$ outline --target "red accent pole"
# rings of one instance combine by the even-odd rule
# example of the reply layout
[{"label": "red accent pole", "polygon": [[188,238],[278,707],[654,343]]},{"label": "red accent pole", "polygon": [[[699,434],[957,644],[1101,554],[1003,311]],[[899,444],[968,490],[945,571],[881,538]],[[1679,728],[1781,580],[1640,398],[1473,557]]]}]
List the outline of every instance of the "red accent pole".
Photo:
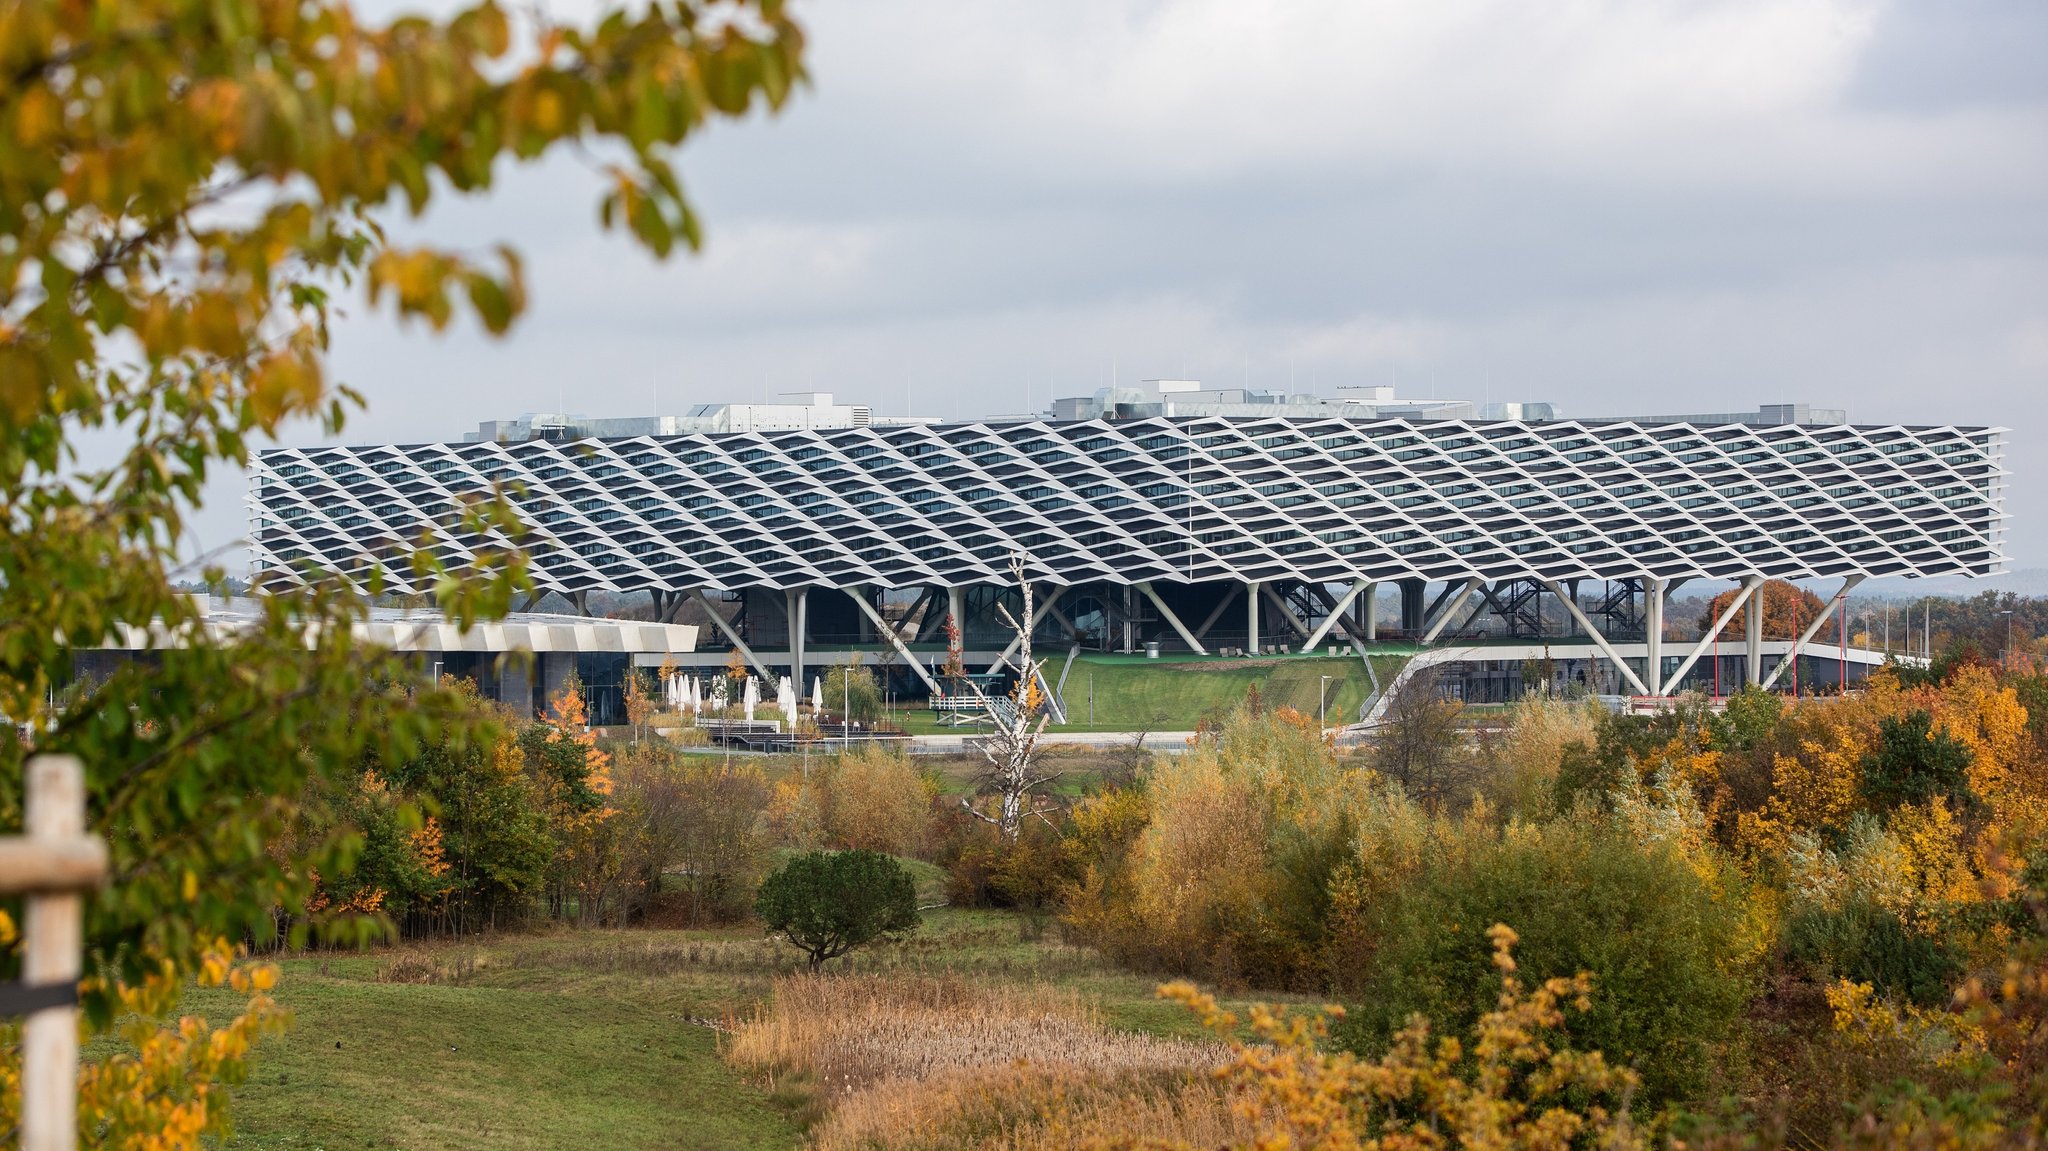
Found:
[{"label": "red accent pole", "polygon": [[1721,681],[1721,664],[1720,641],[1721,631],[1717,629],[1714,636],[1714,671],[1713,680],[1714,684],[1713,695],[1717,700],[1722,697]]},{"label": "red accent pole", "polygon": [[1846,666],[1846,600],[1838,596],[1838,638],[1840,649],[1838,672],[1838,693],[1845,695],[1847,689]]}]

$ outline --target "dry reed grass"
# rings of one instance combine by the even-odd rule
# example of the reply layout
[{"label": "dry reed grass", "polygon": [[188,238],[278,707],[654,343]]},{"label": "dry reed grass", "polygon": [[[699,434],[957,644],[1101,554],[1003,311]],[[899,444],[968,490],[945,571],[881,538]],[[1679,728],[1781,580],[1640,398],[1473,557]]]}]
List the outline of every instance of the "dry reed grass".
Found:
[{"label": "dry reed grass", "polygon": [[1214,1146],[1245,1137],[1250,1130],[1232,1114],[1222,1090],[1199,1073],[1221,1061],[1224,1051],[1213,1044],[1112,1031],[1081,995],[1044,985],[976,985],[954,976],[800,976],[777,980],[774,1002],[737,1027],[726,1049],[735,1064],[768,1076],[808,1084],[827,1114],[812,1134],[815,1147],[829,1151],[971,1147],[998,1151],[1077,1146],[1143,1136]]},{"label": "dry reed grass", "polygon": [[488,962],[474,950],[440,951],[407,948],[391,953],[378,964],[374,977],[377,982],[420,985],[437,984],[461,984],[469,981]]},{"label": "dry reed grass", "polygon": [[961,1070],[923,1081],[892,1080],[840,1102],[810,1134],[814,1151],[1066,1151],[1070,1148],[1148,1146],[1224,1147],[1249,1145],[1258,1128],[1234,1112],[1226,1087],[1192,1071],[1100,1074],[1062,1066]]}]

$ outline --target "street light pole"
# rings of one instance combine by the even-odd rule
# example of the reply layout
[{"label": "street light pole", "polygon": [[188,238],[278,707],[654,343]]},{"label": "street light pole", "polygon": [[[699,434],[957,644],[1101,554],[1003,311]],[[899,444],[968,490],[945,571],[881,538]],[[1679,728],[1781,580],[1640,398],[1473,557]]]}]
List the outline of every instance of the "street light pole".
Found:
[{"label": "street light pole", "polygon": [[2001,664],[2002,669],[2010,671],[2013,640],[2013,625],[2015,613],[2015,609],[2006,609],[1995,613],[2006,617],[2008,622],[2008,632],[2007,643],[2002,653]]}]

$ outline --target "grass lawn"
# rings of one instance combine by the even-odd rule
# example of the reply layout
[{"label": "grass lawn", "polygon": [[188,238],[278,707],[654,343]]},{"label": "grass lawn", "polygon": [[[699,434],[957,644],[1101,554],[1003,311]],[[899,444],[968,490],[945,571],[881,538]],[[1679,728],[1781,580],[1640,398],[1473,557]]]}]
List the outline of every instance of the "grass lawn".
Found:
[{"label": "grass lawn", "polygon": [[[341,955],[286,958],[278,996],[296,1015],[291,1031],[260,1046],[251,1079],[234,1092],[235,1149],[424,1148],[796,1148],[807,1097],[775,1094],[738,1076],[719,1056],[716,1022],[739,1018],[766,1000],[775,976],[799,966],[794,950],[748,931],[560,930]],[[1199,1029],[1187,1011],[1155,999],[1156,978],[1117,970],[1090,950],[1061,943],[1057,925],[1034,925],[1010,912],[940,909],[911,937],[866,948],[830,966],[865,971],[957,972],[971,979],[1051,983],[1075,989],[1098,1003],[1112,1026],[1164,1034],[1193,1034]],[[222,1021],[236,1008],[232,995],[195,990],[184,1009]],[[919,867],[921,895],[943,883],[935,868]]]},{"label": "grass lawn", "polygon": [[[1254,683],[1268,707],[1287,706],[1312,717],[1318,714],[1318,690],[1326,691],[1325,711],[1332,724],[1355,721],[1357,710],[1372,689],[1360,659],[1349,653],[1340,657],[1294,656],[1255,659],[1154,661],[1122,656],[1081,656],[1066,678],[1064,696],[1075,730],[1089,730],[1092,698],[1095,730],[1189,730],[1204,719],[1220,717],[1243,701]],[[1382,685],[1389,683],[1407,657],[1376,654],[1374,668]],[[1320,677],[1332,677],[1324,686]]]},{"label": "grass lawn", "polygon": [[[279,995],[295,1014],[292,1030],[261,1045],[250,1080],[235,1091],[234,1112],[238,1148],[789,1148],[800,1136],[788,1115],[721,1061],[713,1029],[687,1020],[698,1000],[671,981],[487,965],[463,981],[419,984],[380,981],[378,960],[288,960]],[[233,997],[196,992],[186,1009],[223,1018],[234,1010]]]}]

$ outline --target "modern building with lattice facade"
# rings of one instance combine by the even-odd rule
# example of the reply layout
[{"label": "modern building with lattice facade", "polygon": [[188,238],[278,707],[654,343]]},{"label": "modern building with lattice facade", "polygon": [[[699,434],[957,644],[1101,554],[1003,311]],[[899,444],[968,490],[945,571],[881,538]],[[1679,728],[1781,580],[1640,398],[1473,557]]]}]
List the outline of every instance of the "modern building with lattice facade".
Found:
[{"label": "modern building with lattice facade", "polygon": [[[1462,404],[1404,404],[1383,393],[1333,401],[1157,382],[1055,406],[1059,414],[952,423],[879,417],[816,395],[789,405],[712,409],[656,421],[580,421],[560,416],[489,425],[466,442],[277,449],[258,455],[250,495],[255,564],[262,579],[381,576],[385,588],[413,591],[406,555],[423,542],[455,566],[515,540],[466,536],[452,525],[462,502],[502,489],[521,513],[536,587],[582,605],[592,593],[647,593],[656,618],[673,618],[692,603],[761,669],[804,666],[806,644],[887,649],[910,677],[930,684],[931,651],[947,616],[965,622],[970,649],[1001,639],[991,606],[1014,592],[1013,555],[1040,589],[1037,626],[1058,643],[1129,652],[1151,642],[1193,652],[1468,638],[1570,639],[1609,659],[1618,687],[1648,696],[1674,691],[1698,660],[1664,654],[1663,605],[1677,585],[1694,580],[1740,588],[1728,618],[1751,604],[1747,681],[1766,680],[1751,590],[1767,579],[1842,581],[1830,609],[1864,577],[1988,576],[2003,570],[2003,429],[1963,426],[1853,425],[1840,414],[1790,405],[1713,416],[1567,419],[1548,405],[1512,405],[1510,418]],[[1400,612],[1384,625],[1374,604],[1381,584],[1399,588]]]}]

